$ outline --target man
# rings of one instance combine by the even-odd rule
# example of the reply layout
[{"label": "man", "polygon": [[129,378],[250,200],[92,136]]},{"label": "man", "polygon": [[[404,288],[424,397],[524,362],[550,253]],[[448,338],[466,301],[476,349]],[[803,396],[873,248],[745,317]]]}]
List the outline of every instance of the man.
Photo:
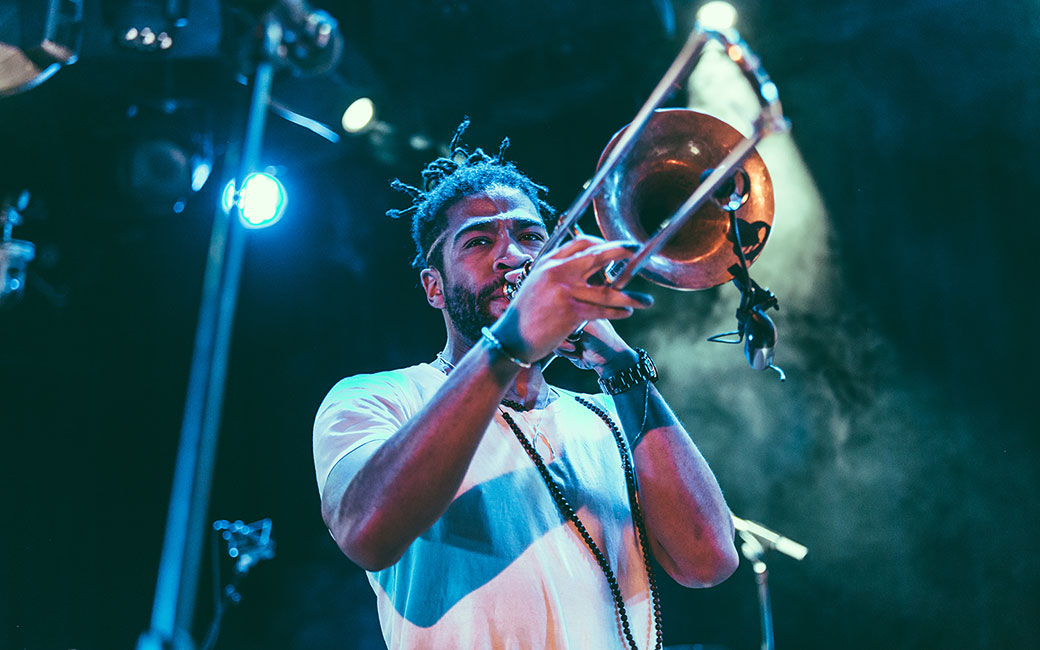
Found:
[{"label": "man", "polygon": [[[630,257],[630,246],[581,236],[535,264],[511,300],[505,290],[547,241],[545,219],[551,210],[539,196],[544,190],[502,159],[507,140],[495,157],[457,146],[465,121],[450,144],[451,158],[439,158],[424,169],[424,190],[394,182],[411,196],[417,268],[429,304],[443,313],[448,341],[433,361],[401,370],[352,377],[337,383],[320,407],[314,426],[315,463],[325,522],[344,554],[369,572],[385,640],[389,648],[660,648],[660,608],[650,567],[650,553],[678,583],[707,587],[727,578],[738,565],[730,513],[707,463],[652,383],[657,374],[646,353],[629,348],[608,323],[650,305],[650,296],[617,291],[593,280],[606,265]],[[608,395],[580,395],[546,384],[537,362],[555,353],[597,373]],[[584,322],[589,322],[577,344],[564,340]]]}]

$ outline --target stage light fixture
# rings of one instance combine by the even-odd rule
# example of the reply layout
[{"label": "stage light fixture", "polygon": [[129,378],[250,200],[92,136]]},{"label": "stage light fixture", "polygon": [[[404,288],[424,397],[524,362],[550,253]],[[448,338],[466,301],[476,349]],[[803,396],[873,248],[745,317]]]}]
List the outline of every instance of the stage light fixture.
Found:
[{"label": "stage light fixture", "polygon": [[[249,229],[257,229],[270,226],[278,222],[284,214],[287,198],[284,187],[274,175],[266,172],[255,172],[246,176],[238,200],[240,208],[239,214],[242,225]],[[225,211],[230,212],[234,206],[235,196],[235,181],[231,180],[225,187],[222,198],[222,204]]]},{"label": "stage light fixture", "polygon": [[118,45],[142,52],[153,52],[169,50],[174,44],[173,35],[188,24],[187,11],[189,3],[185,0],[113,0],[106,8],[106,20],[112,28],[114,34],[122,34],[115,39]]},{"label": "stage light fixture", "polygon": [[427,136],[423,134],[413,134],[409,139],[409,144],[413,150],[420,151],[426,151],[433,147],[433,141]]},{"label": "stage light fixture", "polygon": [[77,60],[82,40],[82,27],[83,17],[82,0],[0,0],[0,97],[26,91],[45,81],[63,66],[70,65]]},{"label": "stage light fixture", "polygon": [[353,101],[344,112],[341,121],[342,126],[345,131],[349,133],[359,133],[363,131],[372,124],[375,114],[374,102],[369,97],[363,97]]},{"label": "stage light fixture", "polygon": [[201,191],[210,176],[215,155],[210,109],[193,101],[170,98],[157,102],[133,104],[128,108],[124,130],[120,132],[117,168],[119,186],[137,205],[142,212],[154,216],[168,215],[171,208],[180,204],[182,210],[194,193]]},{"label": "stage light fixture", "polygon": [[196,161],[196,163],[192,172],[192,179],[191,186],[193,191],[196,192],[200,191],[208,179],[211,172],[211,165],[208,161],[202,160]]},{"label": "stage light fixture", "polygon": [[697,21],[704,27],[710,29],[719,31],[733,28],[736,25],[738,16],[737,10],[729,2],[713,0],[701,6],[698,10],[696,16]]}]

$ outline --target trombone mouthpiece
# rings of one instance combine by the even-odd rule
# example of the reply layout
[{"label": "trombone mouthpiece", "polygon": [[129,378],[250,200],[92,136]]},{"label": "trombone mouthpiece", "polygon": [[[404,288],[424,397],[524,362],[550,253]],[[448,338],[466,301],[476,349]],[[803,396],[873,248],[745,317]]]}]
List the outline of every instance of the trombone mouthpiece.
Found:
[{"label": "trombone mouthpiece", "polygon": [[[521,287],[523,282],[529,274],[533,264],[532,260],[527,260],[521,268],[511,271],[506,274],[506,283],[504,287],[504,293],[509,300],[512,300]],[[514,278],[510,279],[511,274]]]}]

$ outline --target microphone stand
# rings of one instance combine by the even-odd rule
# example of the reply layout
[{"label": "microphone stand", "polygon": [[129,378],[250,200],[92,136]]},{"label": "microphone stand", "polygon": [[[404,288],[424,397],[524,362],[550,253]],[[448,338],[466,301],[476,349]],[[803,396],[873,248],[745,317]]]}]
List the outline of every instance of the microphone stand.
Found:
[{"label": "microphone stand", "polygon": [[776,550],[797,560],[803,559],[809,550],[804,546],[772,531],[756,522],[742,519],[732,515],[734,526],[743,542],[741,546],[741,552],[751,563],[756,579],[762,639],[761,650],[774,650],[773,622],[768,583],[768,569],[764,559],[767,550]]},{"label": "microphone stand", "polygon": [[759,604],[762,640],[761,645],[761,650],[774,650],[774,642],[771,606],[768,585],[768,570],[764,560],[765,548],[750,534],[742,531],[738,533],[743,541],[741,548],[742,554],[751,562],[757,585],[757,592]]}]

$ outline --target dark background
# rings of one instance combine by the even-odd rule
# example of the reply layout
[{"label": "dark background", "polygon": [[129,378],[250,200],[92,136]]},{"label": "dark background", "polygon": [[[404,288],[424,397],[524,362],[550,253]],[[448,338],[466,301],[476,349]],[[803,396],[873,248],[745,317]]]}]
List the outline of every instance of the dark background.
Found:
[{"label": "dark background", "polygon": [[[690,295],[655,289],[659,306],[622,325],[628,340],[652,350],[662,370],[661,386],[710,461],[735,513],[765,524],[810,547],[805,561],[769,556],[779,648],[1025,648],[1038,647],[1040,476],[1034,419],[1038,309],[1032,281],[1040,190],[1040,4],[1034,0],[869,2],[865,0],[744,1],[739,26],[780,89],[797,147],[815,186],[778,198],[776,231],[753,275],[780,296],[778,361],[790,379],[748,370],[738,348],[708,345],[706,336],[731,328],[737,292],[726,286]],[[610,135],[631,118],[681,44],[697,5],[677,2],[347,2],[318,2],[341,21],[347,52],[332,78],[278,77],[274,96],[293,110],[335,126],[342,108],[359,93],[373,96],[389,129],[381,139],[347,137],[335,145],[271,115],[262,154],[289,188],[288,212],[277,226],[249,233],[209,520],[273,518],[279,556],[255,569],[242,587],[246,598],[228,617],[218,648],[375,648],[380,644],[372,596],[362,573],[340,554],[321,524],[310,453],[310,425],[322,396],[340,376],[428,361],[443,342],[442,324],[418,291],[406,225],[381,215],[407,202],[385,183],[396,175],[413,184],[431,152],[408,147],[411,134],[443,145],[464,113],[474,120],[465,140],[492,151],[509,134],[512,156],[564,208],[581,186]],[[38,246],[23,301],[0,313],[0,649],[129,648],[148,625],[186,387],[208,238],[225,155],[244,119],[246,92],[236,81],[241,25],[215,2],[192,2],[192,18],[166,59],[116,49],[104,19],[122,4],[89,2],[82,59],[33,91],[0,100],[0,189],[34,192],[17,236]],[[665,584],[666,643],[721,643],[735,650],[758,647],[754,578],[746,564],[719,588],[695,593]],[[130,192],[128,151],[159,136],[183,144],[211,132],[217,171],[177,214],[171,198]],[[196,639],[212,614],[208,569],[201,582]],[[558,363],[556,381],[590,387]],[[807,195],[825,205],[799,221]],[[170,97],[180,102],[172,115],[154,108]]]}]

